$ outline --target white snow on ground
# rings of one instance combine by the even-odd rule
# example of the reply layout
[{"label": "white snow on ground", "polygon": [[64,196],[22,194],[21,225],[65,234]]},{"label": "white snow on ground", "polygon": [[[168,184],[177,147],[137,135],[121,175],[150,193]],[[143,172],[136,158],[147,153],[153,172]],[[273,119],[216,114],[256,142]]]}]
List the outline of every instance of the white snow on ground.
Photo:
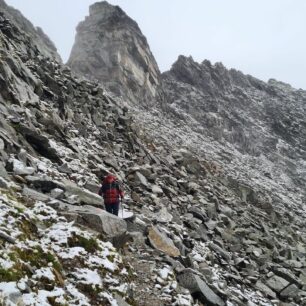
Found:
[{"label": "white snow on ground", "polygon": [[[31,203],[31,208],[24,207],[20,208],[20,203],[12,199],[12,197],[2,193],[0,188],[0,215],[1,229],[16,240],[16,244],[6,244],[6,248],[0,251],[0,269],[6,269],[17,281],[0,282],[0,301],[6,300],[8,306],[15,306],[19,303],[29,306],[50,306],[51,299],[58,305],[81,306],[91,306],[90,298],[80,285],[93,286],[97,289],[97,297],[102,299],[103,295],[105,299],[100,301],[102,305],[106,299],[113,305],[117,304],[112,292],[120,292],[125,296],[128,286],[126,282],[127,270],[122,263],[122,259],[110,242],[103,242],[96,238],[94,234],[83,230],[76,226],[71,222],[67,222],[64,217],[59,217],[56,211],[42,202]],[[21,273],[15,276],[14,268],[15,264],[28,266],[32,270],[18,268]],[[29,224],[38,224],[37,229],[24,232],[24,227]],[[95,248],[86,249],[86,241],[95,243]],[[71,241],[78,243],[80,236],[85,245],[70,245]],[[22,290],[27,290],[32,287],[32,291],[22,294]],[[21,222],[27,222],[23,227]],[[47,279],[48,286],[44,287]],[[11,299],[14,294],[14,303]],[[62,272],[61,269],[67,270]]]},{"label": "white snow on ground", "polygon": [[159,276],[163,279],[167,279],[169,274],[172,274],[172,272],[169,267],[163,267],[159,272]]},{"label": "white snow on ground", "polygon": [[76,269],[74,273],[71,274],[76,278],[76,280],[80,283],[90,285],[102,285],[102,280],[97,270],[92,271],[92,270],[85,268],[83,269]]},{"label": "white snow on ground", "polygon": [[87,253],[86,250],[82,247],[74,247],[66,249],[58,253],[58,256],[63,259],[72,259],[79,256],[88,254]]},{"label": "white snow on ground", "polygon": [[38,279],[45,278],[49,280],[54,281],[55,279],[55,277],[53,273],[49,267],[45,268],[41,268],[36,270],[33,276],[34,279]]},{"label": "white snow on ground", "polygon": [[105,292],[101,293],[100,295],[108,300],[111,305],[112,306],[118,306],[118,304],[116,300],[114,300],[114,298],[109,294]]},{"label": "white snow on ground", "polygon": [[117,264],[112,262],[106,258],[102,258],[98,256],[91,255],[88,259],[88,264],[92,267],[98,267],[102,266],[106,269],[113,272],[114,271],[117,269]]},{"label": "white snow on ground", "polygon": [[193,300],[191,296],[181,295],[183,294],[178,294],[178,296],[177,301],[172,305],[175,306],[189,306],[194,305],[193,302]]},{"label": "white snow on ground", "polygon": [[[40,290],[36,293],[23,294],[23,301],[25,305],[34,306],[49,306],[50,304],[48,300],[48,298],[53,297],[62,298],[65,293],[65,291],[61,288],[55,288],[55,289],[51,291],[41,290]],[[62,301],[64,300],[60,299],[58,299]]]}]

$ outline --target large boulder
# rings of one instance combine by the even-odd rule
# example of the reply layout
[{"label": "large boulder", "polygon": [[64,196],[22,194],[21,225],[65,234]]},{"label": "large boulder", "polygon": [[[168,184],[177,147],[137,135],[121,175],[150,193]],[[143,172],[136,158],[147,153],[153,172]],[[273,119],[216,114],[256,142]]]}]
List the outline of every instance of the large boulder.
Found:
[{"label": "large boulder", "polygon": [[206,282],[201,279],[198,275],[194,274],[192,270],[188,269],[184,269],[177,277],[177,279],[180,285],[185,288],[189,290],[191,294],[202,302],[206,305],[211,306],[224,306],[226,305],[224,301],[206,284]]},{"label": "large boulder", "polygon": [[66,180],[64,180],[60,182],[56,182],[58,186],[64,190],[65,190],[66,194],[69,195],[73,195],[77,196],[77,202],[80,204],[85,204],[97,206],[102,206],[103,200],[99,195],[92,192],[88,190],[82,188],[78,186],[74,183],[70,181]]},{"label": "large boulder", "polygon": [[151,245],[156,249],[168,255],[173,257],[177,257],[180,256],[180,252],[178,248],[176,247],[171,239],[167,237],[165,233],[161,232],[157,227],[152,226],[148,228],[148,238]]},{"label": "large boulder", "polygon": [[74,220],[78,223],[101,233],[105,235],[106,237],[111,238],[119,236],[123,234],[127,231],[127,223],[122,219],[103,210],[89,205],[81,206],[70,205],[59,201],[54,201],[56,202],[50,203],[51,206],[60,212],[64,215],[68,217],[68,219]]},{"label": "large boulder", "polygon": [[95,230],[104,234],[108,237],[115,237],[121,235],[127,231],[127,223],[122,219],[101,209],[97,209],[93,210],[93,208],[89,208],[88,205],[87,211],[83,211],[79,214],[81,218],[81,223]]}]

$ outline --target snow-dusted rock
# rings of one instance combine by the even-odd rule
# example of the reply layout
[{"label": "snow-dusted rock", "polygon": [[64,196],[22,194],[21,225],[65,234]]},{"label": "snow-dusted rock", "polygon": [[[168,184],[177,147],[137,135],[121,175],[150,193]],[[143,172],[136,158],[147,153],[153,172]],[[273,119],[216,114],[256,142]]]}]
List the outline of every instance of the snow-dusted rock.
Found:
[{"label": "snow-dusted rock", "polygon": [[187,271],[182,271],[177,277],[179,284],[185,288],[189,289],[189,291],[193,294],[194,294],[199,298],[201,302],[206,303],[209,305],[216,306],[224,306],[226,305],[224,301],[201,279],[198,275],[193,274],[191,270],[185,270]]},{"label": "snow-dusted rock", "polygon": [[88,190],[81,188],[74,183],[70,181],[66,180],[62,180],[64,181],[57,182],[58,186],[59,186],[64,189],[67,195],[70,196],[68,195],[76,196],[77,198],[78,203],[82,204],[81,203],[89,205],[93,205],[102,206],[103,204],[103,200],[99,195],[92,192]]},{"label": "snow-dusted rock", "polygon": [[34,173],[35,172],[35,168],[31,167],[27,167],[24,163],[16,159],[13,159],[13,168],[14,174],[19,175],[30,175]]},{"label": "snow-dusted rock", "polygon": [[168,211],[166,207],[162,207],[155,215],[156,216],[156,220],[161,223],[166,223],[170,222],[173,218],[173,217]]}]

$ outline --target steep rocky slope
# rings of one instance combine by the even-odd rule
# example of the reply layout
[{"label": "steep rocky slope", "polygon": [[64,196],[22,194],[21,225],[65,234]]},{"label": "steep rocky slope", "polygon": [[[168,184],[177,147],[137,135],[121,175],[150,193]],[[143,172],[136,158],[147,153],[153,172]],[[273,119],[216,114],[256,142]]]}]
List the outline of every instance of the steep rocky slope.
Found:
[{"label": "steep rocky slope", "polygon": [[[26,36],[22,29],[15,24],[5,12],[1,12],[4,22],[0,24],[1,57],[0,62],[0,202],[1,208],[0,221],[0,301],[5,305],[187,305],[286,305],[294,306],[306,304],[306,234],[303,217],[293,210],[281,211],[269,197],[276,197],[276,191],[258,193],[254,185],[248,186],[233,177],[240,174],[241,167],[227,169],[222,159],[228,152],[228,148],[194,131],[195,127],[186,125],[185,121],[166,119],[160,110],[143,111],[114,97],[97,83],[75,77],[68,67],[36,50],[34,38]],[[127,221],[111,216],[102,209],[101,200],[96,194],[101,176],[111,170],[123,181],[126,192],[124,207],[130,215]],[[211,152],[207,159],[204,150]],[[281,197],[281,204],[288,203]],[[291,192],[286,199],[294,196]]]},{"label": "steep rocky slope", "polygon": [[[267,84],[253,77],[232,69],[228,70],[220,63],[213,65],[208,61],[197,63],[190,57],[180,56],[169,72],[163,73],[163,86],[166,96],[167,110],[204,136],[209,143],[209,138],[218,144],[215,151],[217,160],[226,168],[237,167],[245,178],[246,182],[251,180],[255,184],[266,190],[275,183],[280,186],[282,197],[294,193],[294,197],[287,200],[287,209],[299,208],[302,212],[303,207],[306,166],[305,162],[306,152],[305,132],[306,123],[305,119],[306,111],[306,92],[302,90],[297,90],[286,84],[271,79]],[[226,154],[225,160],[220,154]]]},{"label": "steep rocky slope", "polygon": [[[42,29],[38,27],[36,28],[17,10],[12,7],[7,5],[3,0],[0,0],[0,6],[1,12],[5,13],[5,17],[2,15],[1,26],[3,31],[13,31],[11,28],[9,23],[5,24],[5,18],[10,18],[10,22],[24,30],[27,38],[31,37],[31,42],[34,43],[32,50],[36,55],[41,54],[47,57],[55,58],[59,61],[62,61],[58,53],[54,44],[43,31]],[[4,28],[7,27],[7,29]]]},{"label": "steep rocky slope", "polygon": [[145,37],[142,34],[136,22],[130,18],[117,6],[110,5],[105,1],[93,4],[89,10],[89,16],[82,22],[78,25],[75,43],[72,49],[68,64],[73,71],[90,79],[96,79],[102,83],[113,92],[136,103],[140,100],[145,104],[150,103],[157,94],[157,87],[159,83],[160,75],[159,69],[151,52]]}]

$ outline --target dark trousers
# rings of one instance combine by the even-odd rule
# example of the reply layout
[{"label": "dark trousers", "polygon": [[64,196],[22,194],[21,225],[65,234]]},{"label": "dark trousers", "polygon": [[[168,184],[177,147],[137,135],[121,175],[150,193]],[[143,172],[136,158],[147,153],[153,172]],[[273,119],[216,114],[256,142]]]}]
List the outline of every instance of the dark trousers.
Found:
[{"label": "dark trousers", "polygon": [[119,210],[119,201],[115,203],[107,204],[105,202],[105,205],[106,211],[117,216],[118,216]]}]

